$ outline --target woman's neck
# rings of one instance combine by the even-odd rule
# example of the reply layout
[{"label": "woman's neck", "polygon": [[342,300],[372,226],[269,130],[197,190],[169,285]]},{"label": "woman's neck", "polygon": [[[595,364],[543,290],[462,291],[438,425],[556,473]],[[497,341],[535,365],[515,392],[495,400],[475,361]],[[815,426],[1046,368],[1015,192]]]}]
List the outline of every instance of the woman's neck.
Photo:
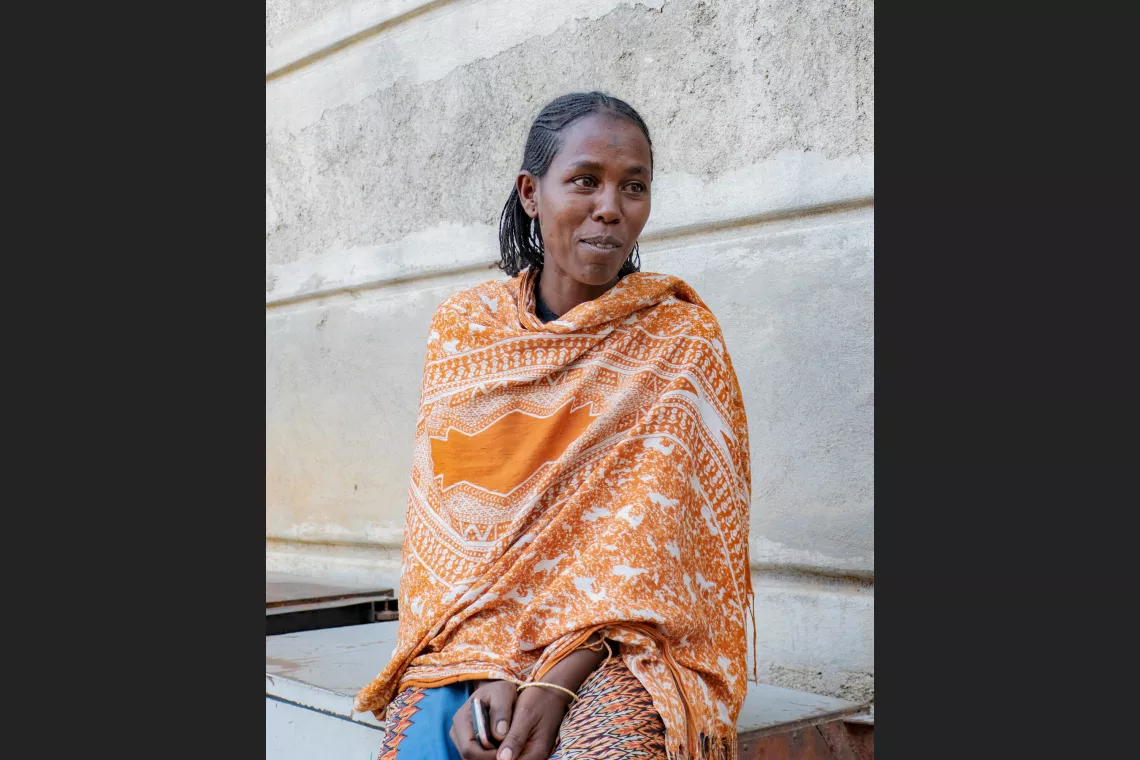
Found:
[{"label": "woman's neck", "polygon": [[596,299],[613,287],[619,281],[618,277],[608,284],[597,286],[584,284],[572,279],[551,262],[541,272],[537,288],[539,298],[551,311],[560,316],[564,315],[579,304]]}]

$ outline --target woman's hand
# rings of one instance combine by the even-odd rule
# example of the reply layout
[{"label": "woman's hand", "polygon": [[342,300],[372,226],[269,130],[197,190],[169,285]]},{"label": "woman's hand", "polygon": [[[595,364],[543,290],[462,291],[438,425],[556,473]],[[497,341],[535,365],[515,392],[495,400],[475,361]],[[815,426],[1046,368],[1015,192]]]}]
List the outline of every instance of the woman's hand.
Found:
[{"label": "woman's hand", "polygon": [[471,701],[477,697],[487,706],[490,719],[489,729],[493,738],[501,742],[506,735],[510,725],[517,694],[517,688],[512,682],[497,680],[481,681],[470,697],[454,715],[449,736],[464,760],[495,760],[497,749],[484,749],[475,735],[471,714]]},{"label": "woman's hand", "polygon": [[497,760],[545,760],[550,757],[563,719],[568,709],[571,698],[562,692],[542,686],[533,686],[519,693],[513,709],[513,719],[509,724],[509,730],[496,755]]},{"label": "woman's hand", "polygon": [[[536,685],[519,692],[513,682],[499,680],[480,681],[474,692],[455,715],[449,736],[464,760],[546,760],[551,754],[563,719],[572,700],[570,695],[557,689]],[[547,673],[543,680],[575,692],[604,659],[607,649],[613,651],[618,645],[613,641],[607,648],[599,634],[596,642],[588,641],[585,646],[567,655]],[[488,708],[490,722],[489,729],[493,738],[501,743],[497,749],[484,749],[475,736],[471,713],[471,702],[477,696]]]}]

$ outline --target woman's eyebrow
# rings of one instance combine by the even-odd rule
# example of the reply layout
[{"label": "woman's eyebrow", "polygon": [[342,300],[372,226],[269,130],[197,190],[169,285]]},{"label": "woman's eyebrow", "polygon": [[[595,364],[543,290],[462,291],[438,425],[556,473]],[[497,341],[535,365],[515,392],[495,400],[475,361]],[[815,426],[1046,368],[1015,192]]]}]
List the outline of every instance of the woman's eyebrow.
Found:
[{"label": "woman's eyebrow", "polygon": [[[575,171],[581,170],[600,171],[604,169],[603,165],[596,161],[586,159],[582,159],[574,162],[569,165],[568,170]],[[626,169],[626,174],[632,174],[647,175],[649,172],[647,168],[641,165],[633,165]]]}]

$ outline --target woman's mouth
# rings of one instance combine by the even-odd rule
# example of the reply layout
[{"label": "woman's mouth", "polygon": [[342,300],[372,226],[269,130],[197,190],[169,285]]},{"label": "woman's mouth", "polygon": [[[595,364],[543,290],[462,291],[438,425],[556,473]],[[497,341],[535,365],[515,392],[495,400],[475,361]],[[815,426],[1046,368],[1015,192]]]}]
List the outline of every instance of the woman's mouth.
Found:
[{"label": "woman's mouth", "polygon": [[621,240],[612,236],[596,236],[579,240],[583,245],[593,250],[604,253],[609,253],[622,248],[623,244]]}]

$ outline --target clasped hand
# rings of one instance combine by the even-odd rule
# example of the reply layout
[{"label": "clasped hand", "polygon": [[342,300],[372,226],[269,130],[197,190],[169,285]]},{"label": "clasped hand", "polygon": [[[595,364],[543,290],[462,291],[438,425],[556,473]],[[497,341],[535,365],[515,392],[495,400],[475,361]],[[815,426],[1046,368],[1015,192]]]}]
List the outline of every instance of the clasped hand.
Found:
[{"label": "clasped hand", "polygon": [[[571,698],[558,690],[537,686],[519,692],[515,683],[499,680],[482,681],[455,715],[449,735],[464,760],[547,760],[552,752],[561,723],[568,709]],[[472,720],[471,701],[477,697],[487,706],[490,718],[489,731],[499,747],[485,750],[476,737]]]}]

